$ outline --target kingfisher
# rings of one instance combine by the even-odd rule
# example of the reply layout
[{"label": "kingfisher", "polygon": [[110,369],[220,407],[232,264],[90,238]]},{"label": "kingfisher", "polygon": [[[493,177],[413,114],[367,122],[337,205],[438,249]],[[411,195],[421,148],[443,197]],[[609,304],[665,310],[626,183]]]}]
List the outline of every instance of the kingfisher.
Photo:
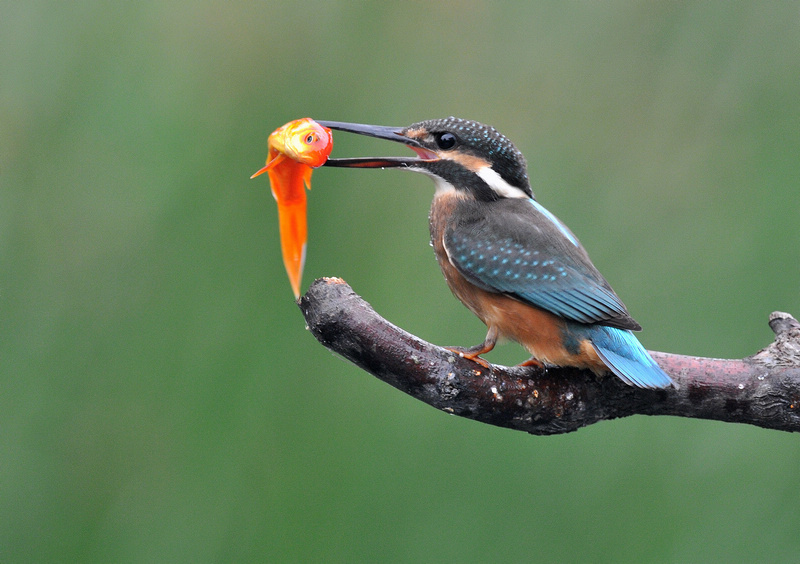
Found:
[{"label": "kingfisher", "polygon": [[324,166],[356,168],[395,168],[422,173],[433,179],[435,191],[429,217],[431,242],[439,265],[451,292],[489,328],[483,343],[472,347],[450,349],[488,368],[488,363],[480,356],[492,350],[500,337],[518,342],[533,356],[522,365],[567,366],[590,370],[599,375],[610,371],[630,386],[653,389],[665,388],[674,384],[632,333],[642,329],[591,260],[574,233],[535,199],[530,185],[525,157],[510,140],[493,128],[471,120],[449,117],[418,122],[406,127],[391,127],[318,120],[323,127],[403,143],[417,154],[413,157],[368,157],[328,159]]}]

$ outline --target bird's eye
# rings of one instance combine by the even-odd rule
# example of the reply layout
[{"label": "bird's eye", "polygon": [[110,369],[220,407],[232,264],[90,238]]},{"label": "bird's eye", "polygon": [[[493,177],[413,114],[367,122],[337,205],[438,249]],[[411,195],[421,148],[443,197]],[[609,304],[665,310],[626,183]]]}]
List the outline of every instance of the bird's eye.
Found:
[{"label": "bird's eye", "polygon": [[439,149],[444,150],[452,149],[456,145],[458,140],[454,134],[447,132],[435,134],[434,138],[437,145]]}]

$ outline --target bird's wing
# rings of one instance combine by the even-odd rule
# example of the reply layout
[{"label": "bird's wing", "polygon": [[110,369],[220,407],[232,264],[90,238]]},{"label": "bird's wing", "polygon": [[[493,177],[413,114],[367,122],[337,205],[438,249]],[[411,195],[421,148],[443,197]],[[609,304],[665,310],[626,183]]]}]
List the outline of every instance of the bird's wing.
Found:
[{"label": "bird's wing", "polygon": [[583,323],[597,323],[627,329],[639,330],[640,326],[629,315],[624,305],[592,263],[575,236],[554,216],[533,200],[521,199],[506,199],[491,203],[491,213],[486,214],[486,209],[465,209],[459,216],[463,219],[445,229],[444,244],[450,261],[469,281],[486,290],[504,293],[565,318]]}]

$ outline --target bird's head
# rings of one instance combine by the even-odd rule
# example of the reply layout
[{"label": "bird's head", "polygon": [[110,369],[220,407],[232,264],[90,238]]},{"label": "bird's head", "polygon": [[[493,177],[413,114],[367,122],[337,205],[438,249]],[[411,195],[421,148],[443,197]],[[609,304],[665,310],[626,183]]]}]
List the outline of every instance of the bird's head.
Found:
[{"label": "bird's head", "polygon": [[328,121],[318,121],[322,126],[332,129],[360,134],[403,143],[417,153],[417,157],[376,157],[327,159],[326,166],[361,168],[381,168],[396,167],[423,173],[433,178],[438,190],[455,190],[482,201],[493,201],[505,198],[532,198],[524,156],[507,138],[492,127],[473,121],[452,117],[442,119],[426,120],[404,127],[388,127]]}]

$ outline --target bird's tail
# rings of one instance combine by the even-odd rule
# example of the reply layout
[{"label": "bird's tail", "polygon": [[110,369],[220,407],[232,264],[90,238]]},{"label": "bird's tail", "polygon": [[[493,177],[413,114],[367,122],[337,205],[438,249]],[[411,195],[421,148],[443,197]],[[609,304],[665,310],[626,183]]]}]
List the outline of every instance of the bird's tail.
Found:
[{"label": "bird's tail", "polygon": [[626,383],[633,386],[652,389],[669,387],[673,384],[672,380],[655,362],[631,331],[607,326],[592,326],[590,340],[595,351],[607,367],[616,375]]}]

